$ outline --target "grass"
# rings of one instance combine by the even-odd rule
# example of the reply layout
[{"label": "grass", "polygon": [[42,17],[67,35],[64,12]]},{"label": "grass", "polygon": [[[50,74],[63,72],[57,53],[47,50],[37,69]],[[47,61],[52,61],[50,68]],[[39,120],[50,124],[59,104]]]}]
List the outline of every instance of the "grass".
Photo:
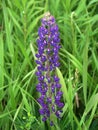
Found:
[{"label": "grass", "polygon": [[[97,130],[98,128],[98,13],[98,0],[28,0],[0,0],[0,130]],[[59,27],[61,43],[60,43],[62,47],[59,52],[61,65],[60,68],[57,68],[57,73],[60,79],[61,85],[62,83],[63,99],[65,105],[63,109],[62,119],[57,121],[54,127],[50,127],[48,123],[43,123],[41,120],[42,117],[38,113],[39,105],[36,99],[37,99],[39,95],[36,91],[36,87],[37,81],[35,74],[36,71],[35,54],[37,50],[36,40],[38,36],[37,32],[40,25],[40,21],[46,11],[50,11],[53,16],[54,16]]]}]

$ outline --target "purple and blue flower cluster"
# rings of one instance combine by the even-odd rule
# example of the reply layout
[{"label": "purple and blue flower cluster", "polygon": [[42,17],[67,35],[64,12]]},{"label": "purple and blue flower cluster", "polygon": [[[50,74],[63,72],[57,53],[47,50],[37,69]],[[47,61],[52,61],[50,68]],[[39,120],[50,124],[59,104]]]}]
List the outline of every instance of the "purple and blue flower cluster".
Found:
[{"label": "purple and blue flower cluster", "polygon": [[39,28],[38,33],[39,37],[37,40],[38,48],[38,52],[36,55],[37,59],[36,62],[38,66],[37,65],[37,70],[36,75],[38,78],[39,83],[37,84],[36,88],[39,93],[40,91],[41,96],[38,100],[39,104],[40,102],[41,108],[39,111],[42,116],[43,116],[42,121],[46,121],[49,117],[50,121],[50,125],[53,125],[53,122],[51,118],[50,118],[53,113],[59,118],[62,111],[61,109],[64,105],[61,101],[62,94],[63,94],[61,90],[61,84],[59,83],[59,79],[57,76],[56,71],[56,67],[59,67],[60,63],[59,62],[59,57],[58,52],[60,48],[59,42],[60,42],[59,34],[58,30],[58,26],[56,25],[54,17],[50,15],[49,11],[48,13],[46,13],[44,17],[41,22],[42,22],[42,24]]}]

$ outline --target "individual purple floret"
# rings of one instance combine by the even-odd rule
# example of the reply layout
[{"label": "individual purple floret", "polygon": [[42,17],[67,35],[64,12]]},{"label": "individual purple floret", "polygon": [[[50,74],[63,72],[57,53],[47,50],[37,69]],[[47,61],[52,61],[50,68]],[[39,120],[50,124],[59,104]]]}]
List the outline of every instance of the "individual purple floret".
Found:
[{"label": "individual purple floret", "polygon": [[43,17],[41,21],[42,25],[41,25],[38,30],[38,34],[39,36],[37,40],[38,49],[38,53],[36,55],[37,61],[36,59],[37,66],[37,70],[36,75],[38,78],[39,83],[37,84],[36,88],[39,93],[40,91],[40,97],[38,100],[38,101],[41,106],[41,110],[40,108],[39,112],[43,117],[42,116],[42,121],[46,121],[48,119],[50,120],[50,124],[52,127],[53,123],[53,122],[51,118],[51,115],[54,114],[59,118],[60,118],[60,113],[61,115],[62,110],[61,110],[64,105],[61,101],[62,94],[64,94],[60,91],[61,87],[61,84],[59,83],[59,79],[56,73],[56,67],[59,67],[60,63],[59,62],[59,57],[58,52],[60,48],[59,42],[60,42],[59,34],[58,30],[58,26],[56,25],[54,17],[50,15],[49,11],[48,13],[45,14],[44,19]]}]

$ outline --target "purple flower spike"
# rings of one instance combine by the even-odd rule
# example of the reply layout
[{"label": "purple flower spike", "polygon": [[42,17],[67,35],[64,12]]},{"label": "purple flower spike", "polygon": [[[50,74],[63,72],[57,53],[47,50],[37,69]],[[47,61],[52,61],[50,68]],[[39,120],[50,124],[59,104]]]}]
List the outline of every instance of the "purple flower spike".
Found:
[{"label": "purple flower spike", "polygon": [[41,95],[38,101],[40,103],[41,107],[39,111],[40,115],[42,115],[43,116],[42,121],[45,122],[48,118],[50,121],[50,126],[53,126],[54,124],[51,118],[52,113],[53,114],[57,116],[56,117],[60,118],[60,114],[62,110],[60,109],[65,105],[61,102],[61,98],[63,93],[60,91],[61,85],[59,82],[59,79],[56,73],[56,66],[57,68],[60,64],[59,61],[59,57],[58,53],[61,46],[59,44],[60,40],[59,36],[58,27],[55,22],[55,18],[52,16],[51,16],[49,12],[45,14],[45,16],[41,19],[42,24],[39,28],[38,30],[38,34],[39,36],[37,40],[38,49],[38,53],[36,55],[37,61],[36,59],[37,66],[38,64],[37,69],[36,75],[37,77],[39,82],[37,86],[36,87],[37,91],[40,92]]}]

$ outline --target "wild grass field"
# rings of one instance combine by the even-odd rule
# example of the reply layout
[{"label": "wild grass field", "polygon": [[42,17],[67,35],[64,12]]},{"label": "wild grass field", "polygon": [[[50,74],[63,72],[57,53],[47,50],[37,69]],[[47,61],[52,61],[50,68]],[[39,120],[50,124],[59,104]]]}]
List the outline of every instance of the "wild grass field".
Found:
[{"label": "wild grass field", "polygon": [[[98,130],[98,0],[0,0],[0,130]],[[35,74],[37,66],[35,60],[36,59],[35,55],[37,52],[37,44],[36,40],[38,37],[38,29],[41,24],[41,19],[46,11],[48,11],[54,16],[59,27],[60,37],[60,43],[61,47],[59,52],[60,62],[60,66],[57,70],[58,75],[62,86],[61,90],[63,91],[63,100],[64,104],[62,116],[61,120],[57,119],[57,121],[55,125],[51,127],[48,122],[43,122],[39,113],[39,105],[37,101],[39,94],[36,90],[36,85],[38,81]]]}]

